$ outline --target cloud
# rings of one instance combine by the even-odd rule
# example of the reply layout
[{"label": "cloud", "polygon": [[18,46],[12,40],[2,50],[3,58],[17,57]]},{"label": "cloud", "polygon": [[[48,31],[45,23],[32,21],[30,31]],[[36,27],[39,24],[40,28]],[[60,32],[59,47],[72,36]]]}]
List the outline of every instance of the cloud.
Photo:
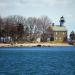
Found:
[{"label": "cloud", "polygon": [[[57,7],[62,6],[64,6],[70,1],[66,0],[12,0],[14,1],[10,0],[0,0],[0,7],[3,7],[1,8],[5,7],[13,7],[11,6],[16,7],[22,7],[20,8],[27,7],[28,6],[29,8],[29,6],[34,8],[36,7],[40,8],[39,7],[41,8],[44,7],[45,8],[49,8],[55,6],[55,7],[59,6]],[[11,9],[12,9],[13,8],[11,8]]]},{"label": "cloud", "polygon": [[[64,12],[72,14],[70,13],[73,13],[74,8],[73,8],[75,5],[74,4],[74,0],[12,0],[14,1],[10,0],[0,0],[0,9],[1,13],[4,13],[4,11],[8,12],[6,11],[12,11],[12,14],[14,10],[15,12],[15,10],[18,11],[28,11],[32,9],[32,10],[34,14],[34,12],[37,8],[37,11],[41,11],[39,10],[46,12],[46,11],[50,12],[54,12],[52,13],[56,12],[59,13],[57,12],[63,13],[61,12],[65,13]],[[70,7],[70,11],[69,9]],[[17,13],[18,12],[16,12],[16,13]]]},{"label": "cloud", "polygon": [[43,6],[41,5],[46,6],[53,6],[57,4],[65,4],[67,2],[64,0],[20,0],[21,3],[24,4],[36,6],[37,4],[38,6],[40,5]]}]

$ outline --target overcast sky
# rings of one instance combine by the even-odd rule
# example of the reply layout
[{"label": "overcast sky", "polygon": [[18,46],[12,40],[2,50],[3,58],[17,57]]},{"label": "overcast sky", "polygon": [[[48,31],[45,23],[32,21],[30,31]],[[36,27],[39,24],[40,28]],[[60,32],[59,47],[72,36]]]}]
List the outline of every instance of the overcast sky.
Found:
[{"label": "overcast sky", "polygon": [[0,15],[3,17],[11,15],[20,15],[26,17],[24,16],[28,17],[35,16],[36,17],[43,16],[44,15],[49,17],[55,24],[59,24],[59,18],[62,16],[64,16],[66,21],[65,25],[69,31],[69,32],[73,30],[75,31],[75,0],[0,0]]}]

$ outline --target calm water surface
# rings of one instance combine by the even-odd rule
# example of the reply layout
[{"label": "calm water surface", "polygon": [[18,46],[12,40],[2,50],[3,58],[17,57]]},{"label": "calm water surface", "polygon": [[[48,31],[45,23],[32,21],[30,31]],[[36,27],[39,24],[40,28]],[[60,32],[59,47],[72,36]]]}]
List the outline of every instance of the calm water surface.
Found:
[{"label": "calm water surface", "polygon": [[71,46],[73,47],[40,47],[24,48],[25,47],[17,48],[18,47],[12,48],[0,48],[0,75],[75,75],[75,47]]}]

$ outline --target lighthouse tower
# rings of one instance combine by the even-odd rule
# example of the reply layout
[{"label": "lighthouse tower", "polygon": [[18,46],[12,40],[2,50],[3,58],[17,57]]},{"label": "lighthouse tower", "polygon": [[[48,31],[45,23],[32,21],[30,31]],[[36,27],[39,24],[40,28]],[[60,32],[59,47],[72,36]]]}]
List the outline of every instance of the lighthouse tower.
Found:
[{"label": "lighthouse tower", "polygon": [[63,26],[65,21],[63,16],[61,17],[59,23],[60,21],[60,26]]}]

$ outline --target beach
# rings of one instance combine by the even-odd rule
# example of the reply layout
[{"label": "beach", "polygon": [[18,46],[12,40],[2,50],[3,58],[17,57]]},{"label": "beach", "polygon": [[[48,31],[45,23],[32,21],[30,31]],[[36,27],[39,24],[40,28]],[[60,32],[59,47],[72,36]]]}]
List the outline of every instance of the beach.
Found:
[{"label": "beach", "polygon": [[45,42],[41,42],[39,43],[0,43],[0,47],[29,47],[42,46],[73,46],[67,43],[51,43]]}]

